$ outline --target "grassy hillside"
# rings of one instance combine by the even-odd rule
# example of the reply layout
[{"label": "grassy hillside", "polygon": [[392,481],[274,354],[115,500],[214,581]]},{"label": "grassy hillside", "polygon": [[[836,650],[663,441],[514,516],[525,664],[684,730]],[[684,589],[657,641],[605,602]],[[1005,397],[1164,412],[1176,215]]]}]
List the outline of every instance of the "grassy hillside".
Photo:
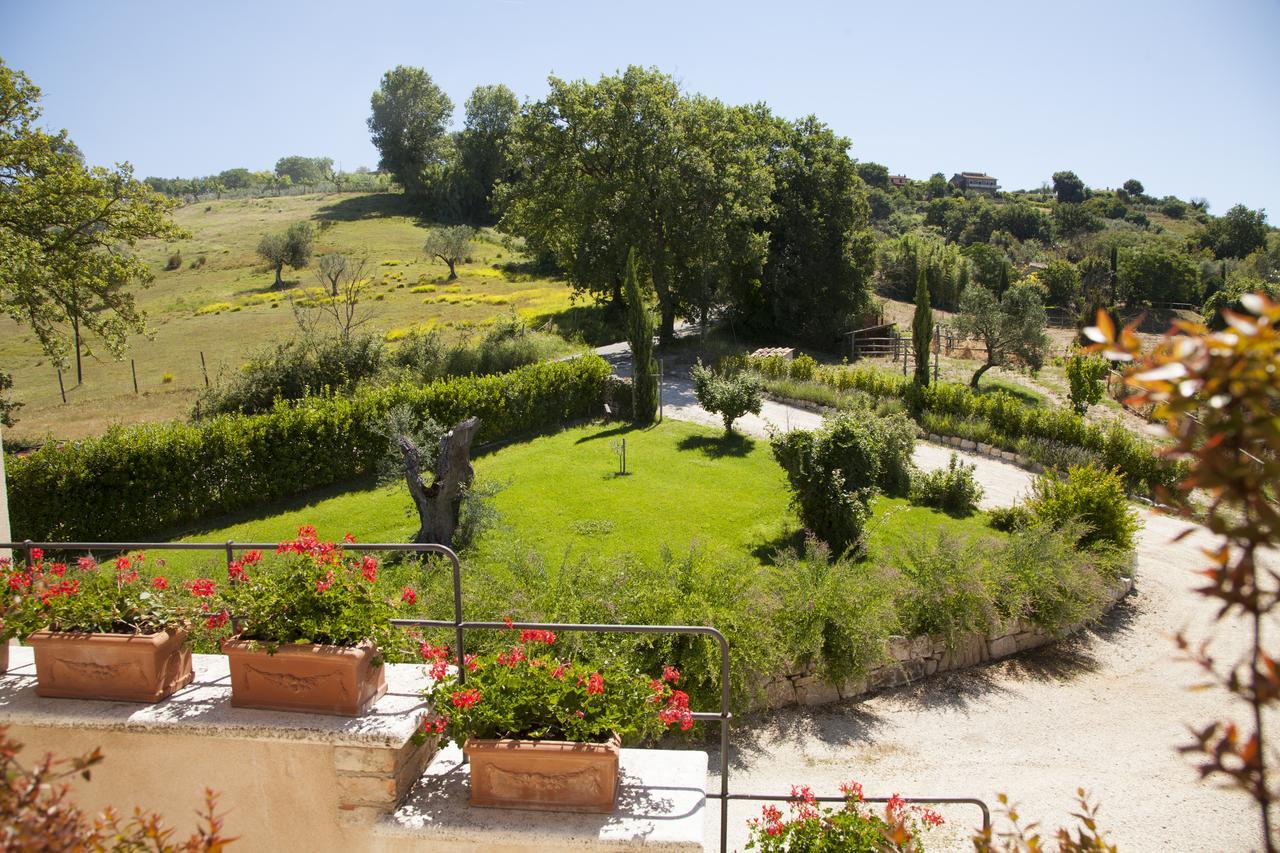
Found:
[{"label": "grassy hillside", "polygon": [[[133,340],[126,360],[117,362],[90,339],[83,386],[75,387],[74,369],[63,372],[68,403],[61,403],[55,367],[29,332],[6,319],[0,319],[0,363],[15,376],[14,396],[23,403],[17,427],[5,435],[21,440],[50,436],[67,440],[97,433],[112,424],[186,416],[204,382],[199,354],[203,351],[210,379],[215,381],[220,371],[235,371],[250,352],[298,332],[285,292],[272,290],[273,276],[254,252],[262,235],[306,219],[316,228],[316,255],[334,251],[368,258],[371,279],[365,304],[373,316],[368,328],[393,339],[412,327],[430,323],[458,336],[512,310],[532,319],[550,316],[569,308],[570,289],[562,282],[504,273],[495,266],[516,259],[488,232],[481,234],[469,263],[458,266],[459,280],[445,284],[446,266],[425,257],[420,249],[429,223],[418,221],[399,194],[346,194],[206,201],[179,208],[174,219],[193,235],[180,243],[146,245],[141,252],[157,274],[153,286],[137,294],[150,319],[150,335]],[[290,287],[317,287],[312,269],[285,270]],[[182,268],[166,272],[165,263],[174,252],[182,252]],[[129,358],[136,360],[139,395],[134,395]]]}]

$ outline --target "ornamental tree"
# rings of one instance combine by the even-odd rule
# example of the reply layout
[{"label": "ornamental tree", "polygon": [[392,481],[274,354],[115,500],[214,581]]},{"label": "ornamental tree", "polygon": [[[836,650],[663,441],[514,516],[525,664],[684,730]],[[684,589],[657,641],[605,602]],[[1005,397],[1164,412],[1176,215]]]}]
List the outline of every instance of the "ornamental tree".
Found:
[{"label": "ornamental tree", "polygon": [[1082,415],[1087,411],[1090,405],[1098,403],[1102,398],[1104,389],[1103,381],[1109,369],[1106,360],[1094,355],[1074,351],[1068,360],[1065,368],[1070,385],[1069,396],[1074,412]]},{"label": "ornamental tree", "polygon": [[929,384],[929,346],[933,336],[934,324],[930,302],[926,271],[922,268],[918,278],[915,297],[915,308],[912,327],[914,363],[914,382],[916,386],[922,387]]},{"label": "ornamental tree", "polygon": [[953,322],[959,335],[981,341],[986,346],[986,359],[971,377],[971,386],[977,388],[981,377],[989,368],[1009,366],[1015,358],[1036,371],[1041,366],[1049,341],[1045,332],[1047,318],[1037,287],[1028,285],[1011,286],[1000,300],[991,291],[981,287],[970,287],[961,298],[959,312]]},{"label": "ornamental tree", "polygon": [[[1103,311],[1087,333],[1108,357],[1132,363],[1125,380],[1134,391],[1130,403],[1155,406],[1154,413],[1174,441],[1164,454],[1189,461],[1190,473],[1175,492],[1160,495],[1184,518],[1202,524],[1220,538],[1217,547],[1205,551],[1210,563],[1198,574],[1204,583],[1196,590],[1219,607],[1215,618],[1242,617],[1248,643],[1242,656],[1222,658],[1211,652],[1212,639],[1195,644],[1181,632],[1176,639],[1180,652],[1198,664],[1211,683],[1230,694],[1245,720],[1217,720],[1193,729],[1194,739],[1180,750],[1194,759],[1202,778],[1221,778],[1250,797],[1257,806],[1264,849],[1280,850],[1271,812],[1277,794],[1273,766],[1276,756],[1267,735],[1267,719],[1280,703],[1280,646],[1264,633],[1280,606],[1280,576],[1262,564],[1261,554],[1280,545],[1280,489],[1280,382],[1280,305],[1259,293],[1241,297],[1246,313],[1223,310],[1228,329],[1216,333],[1199,324],[1180,322],[1149,351],[1143,351],[1133,323],[1119,333]],[[1207,505],[1189,500],[1194,488],[1209,499]]]},{"label": "ornamental tree", "polygon": [[720,414],[724,423],[726,436],[731,435],[733,422],[744,414],[759,414],[762,406],[762,384],[754,373],[744,371],[730,375],[719,375],[704,367],[699,359],[691,371],[695,387],[695,394],[701,406],[711,412]]},{"label": "ornamental tree", "polygon": [[275,276],[273,288],[283,288],[282,269],[287,265],[295,269],[301,269],[310,262],[313,248],[313,234],[310,224],[306,222],[296,222],[284,232],[264,235],[261,239],[257,248],[258,254],[274,268]]}]

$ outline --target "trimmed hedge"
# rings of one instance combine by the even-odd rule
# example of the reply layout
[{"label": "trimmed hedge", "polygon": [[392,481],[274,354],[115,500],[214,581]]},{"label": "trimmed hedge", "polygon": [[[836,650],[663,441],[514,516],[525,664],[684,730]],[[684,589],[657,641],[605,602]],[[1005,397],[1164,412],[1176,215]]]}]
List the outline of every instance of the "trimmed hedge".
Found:
[{"label": "trimmed hedge", "polygon": [[[970,426],[965,436],[1017,451],[1019,439],[1038,439],[1084,449],[1095,456],[1102,467],[1120,469],[1130,490],[1154,494],[1160,487],[1171,489],[1185,477],[1185,466],[1160,458],[1154,445],[1114,422],[1103,425],[1091,423],[1067,408],[1034,408],[1003,392],[976,394],[968,387],[957,383],[939,382],[918,389],[910,378],[864,368],[828,366],[816,370],[812,380],[840,391],[856,390],[877,398],[900,398],[928,430],[946,434],[959,434],[944,427],[945,423]],[[981,423],[986,425],[981,437],[971,434]],[[755,359],[745,359],[745,365],[755,369]]]},{"label": "trimmed hedge", "polygon": [[361,391],[349,397],[313,398],[260,415],[225,415],[194,423],[175,422],[114,428],[99,437],[71,444],[46,446],[25,458],[6,458],[13,536],[40,541],[127,541],[352,478],[374,470],[387,445],[385,427],[388,410],[401,404],[447,425],[473,415],[481,417],[480,443],[551,426],[601,410],[609,365],[594,355],[567,361],[535,364],[504,374],[443,380],[423,386],[399,385]]}]

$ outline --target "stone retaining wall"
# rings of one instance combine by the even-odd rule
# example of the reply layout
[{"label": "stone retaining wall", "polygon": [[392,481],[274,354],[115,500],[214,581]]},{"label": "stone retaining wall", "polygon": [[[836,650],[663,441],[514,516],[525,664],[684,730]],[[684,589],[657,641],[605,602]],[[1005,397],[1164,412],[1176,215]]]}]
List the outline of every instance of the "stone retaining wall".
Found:
[{"label": "stone retaining wall", "polygon": [[[1021,652],[1041,647],[1078,631],[1084,624],[1074,625],[1061,635],[1052,635],[1019,619],[1005,630],[989,636],[973,636],[959,640],[950,648],[943,637],[891,637],[888,650],[888,661],[872,669],[860,680],[834,684],[824,681],[809,669],[770,678],[764,686],[764,708],[772,709],[794,705],[822,705],[853,698],[879,690],[908,684],[940,672],[956,670],[1008,657]],[[1103,612],[1107,612],[1134,588],[1133,578],[1122,578],[1111,589]]]}]

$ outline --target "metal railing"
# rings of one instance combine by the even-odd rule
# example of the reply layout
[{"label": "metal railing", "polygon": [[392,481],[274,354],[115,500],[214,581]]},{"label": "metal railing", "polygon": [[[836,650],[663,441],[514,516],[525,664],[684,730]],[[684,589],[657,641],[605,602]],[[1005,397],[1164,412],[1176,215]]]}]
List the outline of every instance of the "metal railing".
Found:
[{"label": "metal railing", "polygon": [[[797,799],[791,793],[735,793],[730,791],[729,733],[733,716],[730,709],[731,682],[729,641],[719,630],[710,626],[509,622],[503,621],[469,621],[464,618],[461,561],[450,547],[436,544],[394,543],[352,543],[348,550],[429,554],[446,557],[451,564],[454,619],[450,620],[432,619],[392,619],[393,624],[402,627],[447,629],[454,632],[456,646],[455,661],[464,662],[467,630],[546,630],[562,632],[637,634],[683,634],[709,636],[717,642],[720,652],[720,711],[691,711],[693,720],[719,725],[719,792],[706,792],[706,797],[720,801],[719,850],[723,853],[727,850],[729,804],[736,801],[787,802]],[[24,542],[0,542],[0,549],[20,551],[29,568],[34,562],[33,549],[76,552],[181,551],[222,552],[229,567],[238,551],[274,551],[278,543],[243,543],[230,540],[223,543],[71,542]],[[981,811],[983,831],[990,827],[990,808],[981,799],[961,797],[903,797],[910,804],[947,805],[973,805]],[[844,803],[844,797],[814,797],[815,802]],[[863,797],[865,803],[887,804],[892,798]],[[465,683],[466,666],[458,665],[459,683]]]}]

